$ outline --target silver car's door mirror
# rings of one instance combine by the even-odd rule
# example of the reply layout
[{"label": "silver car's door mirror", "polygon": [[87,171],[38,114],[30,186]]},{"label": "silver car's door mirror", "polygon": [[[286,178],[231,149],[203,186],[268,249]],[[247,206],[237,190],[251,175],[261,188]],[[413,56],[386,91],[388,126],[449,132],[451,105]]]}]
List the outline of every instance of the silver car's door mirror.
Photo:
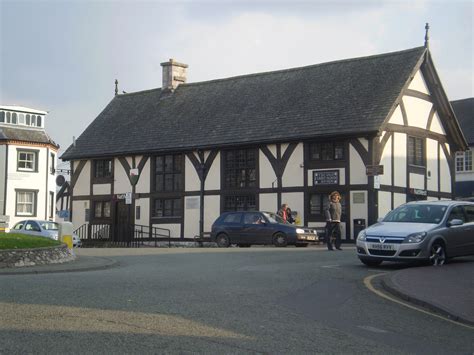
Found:
[{"label": "silver car's door mirror", "polygon": [[463,221],[459,219],[454,219],[448,222],[449,227],[450,226],[459,226],[463,224]]},{"label": "silver car's door mirror", "polygon": [[377,221],[379,223],[383,221],[384,217],[380,217],[382,218],[378,218]]}]

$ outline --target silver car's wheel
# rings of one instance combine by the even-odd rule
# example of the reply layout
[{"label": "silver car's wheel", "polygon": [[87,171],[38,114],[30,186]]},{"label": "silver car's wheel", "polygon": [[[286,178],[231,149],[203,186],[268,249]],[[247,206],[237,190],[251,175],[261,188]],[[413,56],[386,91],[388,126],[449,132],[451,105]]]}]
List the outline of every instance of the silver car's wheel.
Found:
[{"label": "silver car's wheel", "polygon": [[444,245],[438,242],[436,242],[432,245],[430,253],[430,261],[431,265],[436,266],[440,266],[446,263],[446,259],[447,259],[446,253]]}]

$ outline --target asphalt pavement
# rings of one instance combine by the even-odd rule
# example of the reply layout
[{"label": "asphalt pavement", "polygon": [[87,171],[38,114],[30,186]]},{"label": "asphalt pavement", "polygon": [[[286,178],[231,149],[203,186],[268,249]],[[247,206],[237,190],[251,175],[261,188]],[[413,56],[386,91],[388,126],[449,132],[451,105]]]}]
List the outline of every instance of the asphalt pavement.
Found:
[{"label": "asphalt pavement", "polygon": [[[386,291],[403,300],[447,317],[451,319],[474,326],[474,257],[464,257],[466,258],[455,259],[443,266],[412,266],[387,273],[382,277],[381,284]],[[92,256],[78,255],[74,261],[67,263],[15,268],[0,268],[0,275],[36,274],[44,273],[78,272],[100,270],[114,267],[120,264],[113,259],[115,249],[97,249],[94,253],[102,256]],[[325,247],[316,246],[321,252],[325,252]],[[200,250],[193,248],[194,253]],[[352,248],[346,245],[345,249]]]}]

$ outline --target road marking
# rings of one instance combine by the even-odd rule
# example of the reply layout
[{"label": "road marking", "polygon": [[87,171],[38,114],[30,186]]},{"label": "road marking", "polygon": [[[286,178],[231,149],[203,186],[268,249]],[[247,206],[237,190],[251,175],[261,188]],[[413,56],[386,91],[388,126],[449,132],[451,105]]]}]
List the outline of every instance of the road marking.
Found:
[{"label": "road marking", "polygon": [[359,328],[370,331],[376,333],[388,333],[388,331],[378,328],[370,326],[356,326]]},{"label": "road marking", "polygon": [[374,278],[387,274],[385,273],[381,273],[372,275],[365,277],[363,281],[366,287],[371,291],[381,297],[409,308],[434,317],[465,327],[469,329],[474,329],[474,327],[463,323],[458,322],[446,317],[433,313],[399,300],[388,295],[374,288],[371,282]]},{"label": "road marking", "polygon": [[321,266],[321,268],[338,268],[341,266],[339,265],[325,265]]}]

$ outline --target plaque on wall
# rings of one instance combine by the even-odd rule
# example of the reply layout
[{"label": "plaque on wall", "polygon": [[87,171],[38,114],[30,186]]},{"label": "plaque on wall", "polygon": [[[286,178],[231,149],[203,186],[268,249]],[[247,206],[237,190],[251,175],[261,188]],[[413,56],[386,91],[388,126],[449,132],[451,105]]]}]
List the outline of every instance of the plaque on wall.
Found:
[{"label": "plaque on wall", "polygon": [[323,171],[313,171],[313,185],[338,185],[339,183],[339,170],[327,170]]},{"label": "plaque on wall", "polygon": [[186,199],[186,209],[199,209],[200,200],[199,197],[190,197]]}]

